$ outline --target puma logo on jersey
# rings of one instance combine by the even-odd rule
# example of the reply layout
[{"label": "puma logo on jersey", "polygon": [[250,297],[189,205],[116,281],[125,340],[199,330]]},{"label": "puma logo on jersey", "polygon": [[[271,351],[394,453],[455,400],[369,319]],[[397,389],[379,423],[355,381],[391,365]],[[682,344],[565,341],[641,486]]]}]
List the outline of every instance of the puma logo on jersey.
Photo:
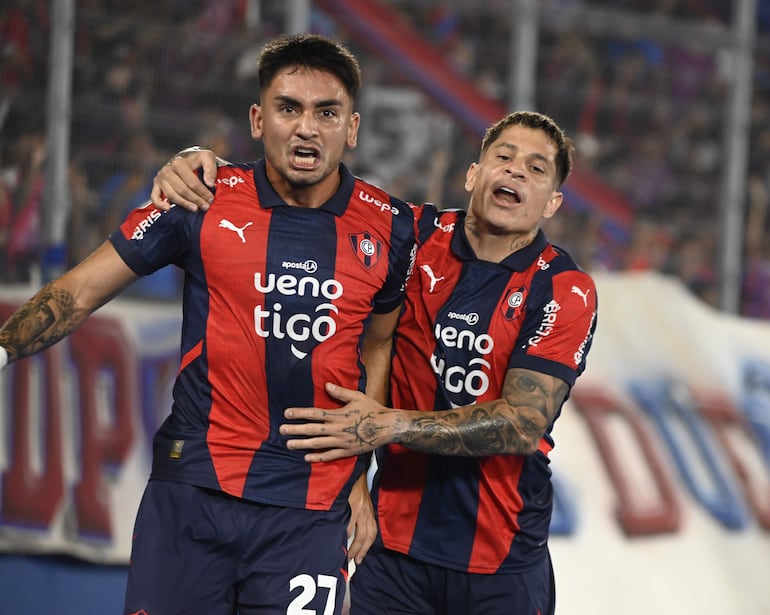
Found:
[{"label": "puma logo on jersey", "polygon": [[429,293],[432,293],[434,289],[437,282],[444,279],[444,276],[436,277],[430,266],[426,264],[421,265],[421,269],[426,272],[430,279],[430,284]]},{"label": "puma logo on jersey", "polygon": [[241,239],[242,243],[247,243],[244,234],[244,230],[249,226],[253,224],[252,222],[248,222],[242,227],[236,227],[233,223],[226,219],[221,219],[219,223],[219,227],[235,232]]},{"label": "puma logo on jersey", "polygon": [[571,289],[572,293],[576,294],[582,298],[584,303],[584,306],[587,307],[588,294],[590,293],[590,289],[583,291],[578,287],[573,285]]}]

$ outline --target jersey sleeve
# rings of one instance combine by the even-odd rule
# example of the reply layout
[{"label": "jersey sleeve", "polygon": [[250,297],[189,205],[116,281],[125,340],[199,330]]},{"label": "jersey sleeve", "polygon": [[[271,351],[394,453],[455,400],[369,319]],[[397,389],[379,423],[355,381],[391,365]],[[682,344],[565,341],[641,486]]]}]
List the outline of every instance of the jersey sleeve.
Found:
[{"label": "jersey sleeve", "polygon": [[418,247],[426,242],[435,231],[442,226],[440,220],[439,211],[435,205],[427,203],[421,206],[412,206],[415,217],[415,229]]},{"label": "jersey sleeve", "polygon": [[169,264],[181,265],[190,245],[189,223],[192,217],[197,215],[175,206],[167,212],[160,211],[149,202],[143,206],[131,211],[120,226],[109,236],[109,240],[121,257],[134,272],[141,276],[148,275]]},{"label": "jersey sleeve", "polygon": [[391,206],[400,212],[395,216],[391,234],[391,247],[389,259],[389,270],[385,283],[375,297],[372,308],[375,313],[381,314],[391,312],[403,303],[406,284],[413,272],[417,249],[416,236],[416,226],[413,208],[409,204],[391,196]]},{"label": "jersey sleeve", "polygon": [[[508,366],[534,370],[560,378],[572,386],[579,375],[583,372],[595,329],[597,316],[597,300],[595,284],[590,276],[579,270],[569,270],[552,274],[550,282],[540,285],[541,292],[529,299],[525,319]],[[540,275],[546,275],[546,271],[541,271]]]}]

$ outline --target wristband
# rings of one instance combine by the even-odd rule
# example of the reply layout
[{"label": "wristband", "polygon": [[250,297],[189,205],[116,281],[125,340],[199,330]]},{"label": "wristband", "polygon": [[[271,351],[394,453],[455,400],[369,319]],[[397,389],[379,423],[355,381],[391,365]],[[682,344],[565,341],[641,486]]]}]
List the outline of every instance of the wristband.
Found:
[{"label": "wristband", "polygon": [[185,154],[200,151],[203,149],[199,146],[195,145],[196,146],[191,146],[181,150],[174,155],[174,158],[183,157]]},{"label": "wristband", "polygon": [[[195,145],[181,150],[174,155],[173,158],[174,159],[185,157],[186,154],[201,151],[204,149],[199,146]],[[215,155],[217,167],[228,166],[231,164],[229,161]]]},{"label": "wristband", "polygon": [[7,366],[8,356],[7,352],[4,347],[0,346],[0,371],[6,364]]}]

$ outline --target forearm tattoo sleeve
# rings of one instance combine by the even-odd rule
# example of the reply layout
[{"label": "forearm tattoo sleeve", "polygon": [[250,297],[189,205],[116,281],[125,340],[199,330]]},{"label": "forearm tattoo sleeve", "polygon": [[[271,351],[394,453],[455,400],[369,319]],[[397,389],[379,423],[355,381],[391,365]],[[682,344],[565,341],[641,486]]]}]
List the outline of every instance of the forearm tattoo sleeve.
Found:
[{"label": "forearm tattoo sleeve", "polygon": [[428,453],[452,455],[483,456],[499,454],[531,454],[536,450],[540,440],[554,419],[567,393],[568,385],[559,379],[525,369],[510,369],[506,378],[501,399],[444,412],[424,412],[422,416],[406,419],[399,427],[401,443],[410,448]]},{"label": "forearm tattoo sleeve", "polygon": [[35,296],[17,310],[0,330],[0,344],[6,349],[10,362],[26,357],[46,349],[62,339],[78,327],[88,315],[87,310],[77,309],[74,298],[70,292],[49,284],[41,289]]}]

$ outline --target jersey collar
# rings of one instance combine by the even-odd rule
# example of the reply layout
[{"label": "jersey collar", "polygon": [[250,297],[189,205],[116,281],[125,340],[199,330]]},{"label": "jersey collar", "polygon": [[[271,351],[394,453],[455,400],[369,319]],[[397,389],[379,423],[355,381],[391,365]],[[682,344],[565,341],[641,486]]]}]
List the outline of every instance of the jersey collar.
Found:
[{"label": "jersey collar", "polygon": [[[354,188],[355,178],[348,168],[341,162],[339,168],[341,179],[340,186],[333,196],[319,208],[326,210],[335,215],[340,216],[345,212]],[[282,206],[288,206],[277,193],[268,179],[266,173],[266,165],[264,159],[259,159],[254,166],[254,179],[260,206],[264,208],[270,208]]]},{"label": "jersey collar", "polygon": [[[501,261],[499,264],[514,271],[522,272],[529,268],[536,260],[548,244],[548,240],[543,231],[539,229],[535,239],[527,246],[513,253]],[[478,260],[474,252],[469,243],[466,235],[463,216],[457,223],[455,232],[452,237],[451,248],[454,254],[463,261]]]}]

